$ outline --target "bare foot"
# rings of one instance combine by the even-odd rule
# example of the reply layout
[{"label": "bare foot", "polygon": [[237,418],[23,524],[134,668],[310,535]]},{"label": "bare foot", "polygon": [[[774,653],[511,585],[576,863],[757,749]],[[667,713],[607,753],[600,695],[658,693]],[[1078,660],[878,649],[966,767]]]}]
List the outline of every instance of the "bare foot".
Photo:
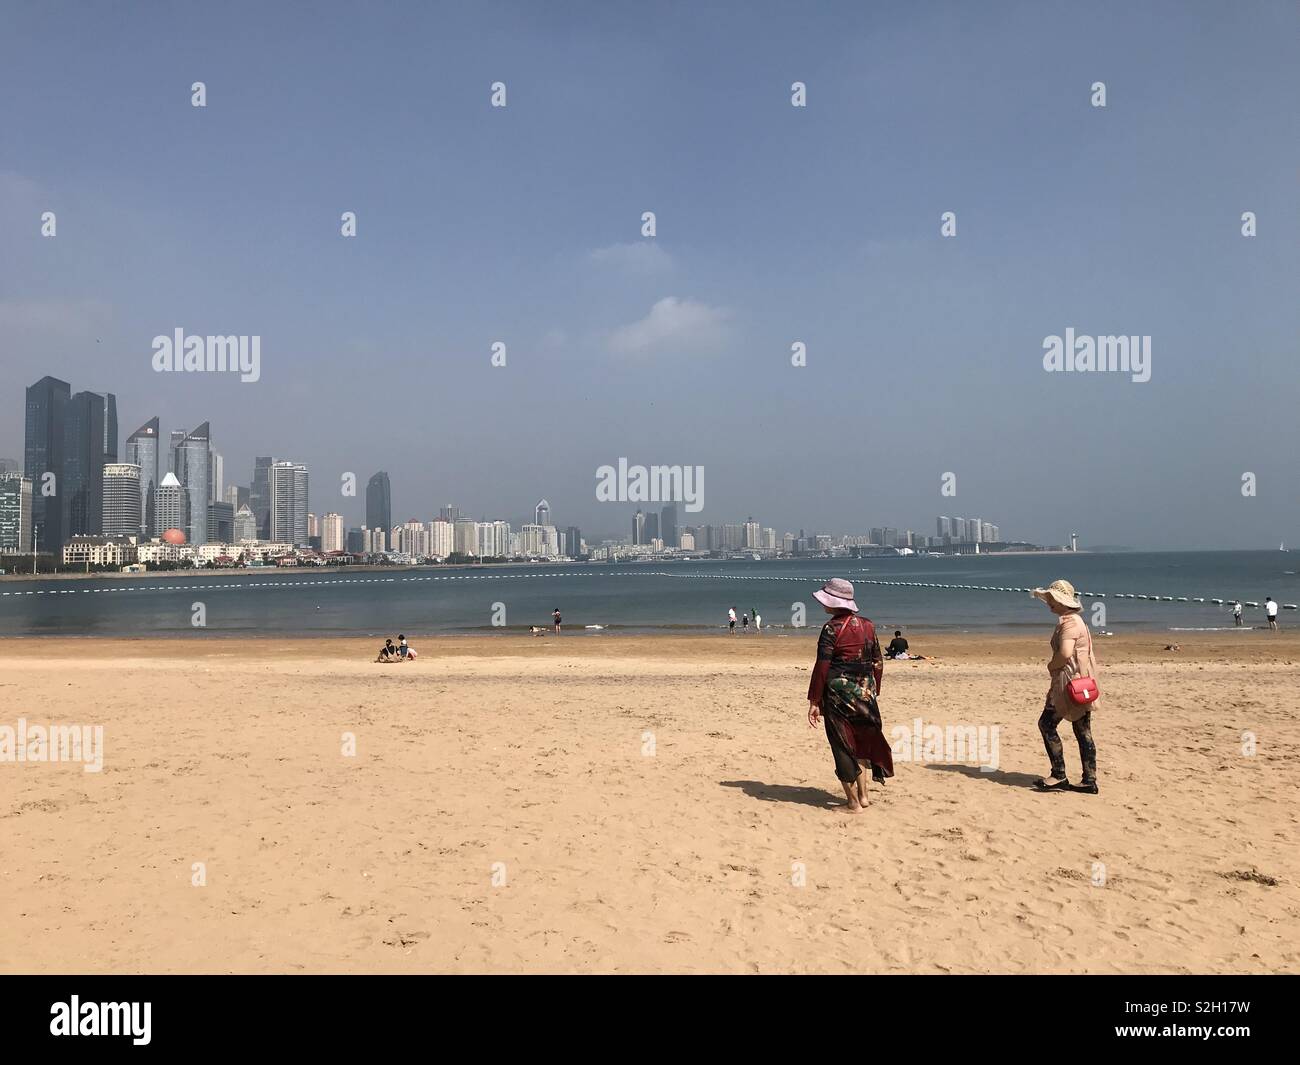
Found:
[{"label": "bare foot", "polygon": [[856,784],[856,791],[858,802],[861,806],[865,807],[869,802],[863,777],[860,776]]},{"label": "bare foot", "polygon": [[836,808],[838,812],[853,815],[861,814],[867,811],[864,807],[855,801]]}]

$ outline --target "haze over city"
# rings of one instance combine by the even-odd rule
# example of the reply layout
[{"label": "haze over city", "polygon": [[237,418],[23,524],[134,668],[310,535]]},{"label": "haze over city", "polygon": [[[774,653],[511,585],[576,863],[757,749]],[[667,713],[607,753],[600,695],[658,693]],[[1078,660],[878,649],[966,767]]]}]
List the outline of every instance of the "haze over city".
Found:
[{"label": "haze over city", "polygon": [[[588,539],[625,534],[636,504],[597,502],[596,468],[620,460],[702,466],[707,473],[701,523],[757,521],[784,531],[865,532],[874,525],[934,530],[935,514],[985,515],[1022,540],[1159,547],[1262,547],[1300,540],[1296,172],[1299,165],[1291,5],[1205,6],[1197,19],[1167,19],[1176,5],[1015,5],[988,12],[948,3],[913,11],[759,5],[661,9],[652,17],[608,5],[351,8],[305,23],[294,9],[244,5],[123,11],[59,4],[13,9],[0,51],[0,119],[0,457],[23,459],[23,388],[47,374],[117,398],[121,436],[156,415],[165,435],[208,422],[229,483],[248,484],[258,454],[305,462],[312,471],[311,508],[362,524],[365,498],[340,495],[341,475],[391,474],[394,520],[430,519],[448,502],[470,515],[520,522],[544,495],[557,524],[581,526]],[[260,336],[260,376],[154,372],[152,338],[174,332]],[[1151,337],[1151,376],[1043,372],[1044,339],[1066,333]],[[1060,483],[1065,428],[1082,431],[1076,490]],[[792,83],[807,85],[807,107],[791,107]],[[357,236],[340,235],[342,213],[355,211]],[[508,106],[490,105],[494,82],[506,85]],[[194,82],[206,85],[206,107],[191,106]],[[42,235],[43,213],[57,215],[57,236]],[[1257,217],[1258,235],[1243,236],[1243,211]],[[806,344],[807,366],[791,365],[794,343]],[[943,474],[955,473],[956,496],[940,495]],[[1089,102],[1097,81],[1106,83],[1106,107]],[[943,213],[955,213],[955,236],[941,236]]]}]

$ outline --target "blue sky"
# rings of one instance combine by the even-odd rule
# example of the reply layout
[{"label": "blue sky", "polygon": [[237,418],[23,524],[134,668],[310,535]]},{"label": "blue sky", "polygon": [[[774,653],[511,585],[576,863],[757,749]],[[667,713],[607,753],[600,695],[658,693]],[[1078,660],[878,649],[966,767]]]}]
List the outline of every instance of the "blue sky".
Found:
[{"label": "blue sky", "polygon": [[[618,460],[705,466],[705,522],[757,519],[778,528],[842,532],[889,524],[932,532],[935,513],[983,516],[1017,538],[1158,546],[1250,547],[1300,539],[1300,355],[1296,7],[1292,4],[140,4],[4,4],[0,59],[0,456],[22,457],[22,386],[49,372],[81,388],[117,391],[122,435],[157,413],[165,431],[209,420],[230,480],[247,483],[255,453],[307,461],[313,471],[313,507],[361,523],[361,505],[338,494],[341,473],[391,472],[396,519],[428,518],[450,500],[474,515],[520,520],[545,495],[558,523],[625,533],[631,506],[596,503],[595,467]],[[151,371],[151,338],[176,329],[262,336],[260,382]],[[1042,338],[1065,331],[1152,335],[1152,379],[1043,372]],[[357,212],[359,236],[339,236],[341,212]],[[791,82],[808,84],[808,107],[790,107]],[[41,212],[57,212],[58,237],[40,236]],[[1240,236],[1242,211],[1257,213],[1259,236]],[[939,236],[942,212],[957,212],[957,237]],[[506,83],[508,107],[489,107],[492,82]],[[1106,82],[1107,108],[1089,106],[1092,82]],[[642,211],[656,212],[658,236],[640,237]],[[507,367],[489,365],[491,343],[508,344]],[[794,340],[808,344],[808,366],[789,365]],[[206,82],[208,107],[190,106],[192,82]],[[957,497],[940,497],[941,475],[957,474]],[[1255,498],[1239,492],[1245,471],[1259,479]]]}]

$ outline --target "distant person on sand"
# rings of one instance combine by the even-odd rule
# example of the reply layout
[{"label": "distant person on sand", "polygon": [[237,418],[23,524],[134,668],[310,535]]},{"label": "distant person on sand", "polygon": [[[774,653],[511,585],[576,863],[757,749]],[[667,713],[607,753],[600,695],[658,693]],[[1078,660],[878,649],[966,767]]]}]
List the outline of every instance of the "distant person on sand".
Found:
[{"label": "distant person on sand", "polygon": [[1235,601],[1232,608],[1235,625],[1240,627],[1243,623],[1242,613],[1243,609],[1241,601]]},{"label": "distant person on sand", "polygon": [[1277,617],[1278,613],[1278,604],[1270,597],[1266,597],[1265,604],[1266,613],[1270,630],[1274,631],[1278,631]]},{"label": "distant person on sand", "polygon": [[734,607],[730,607],[728,613],[728,621],[730,633],[731,635],[735,636],[736,616],[736,612]]},{"label": "distant person on sand", "polygon": [[876,699],[883,678],[883,659],[872,621],[857,615],[853,584],[837,577],[812,594],[832,618],[822,627],[818,642],[816,660],[808,691],[808,719],[810,728],[823,721],[834,759],[835,771],[846,794],[846,813],[862,813],[868,801],[861,766],[870,765],[873,779],[881,783],[893,774],[892,752],[885,736]]},{"label": "distant person on sand", "polygon": [[558,607],[553,610],[553,630],[557,635],[561,632],[562,617]]},{"label": "distant person on sand", "polygon": [[[1044,791],[1074,790],[1092,794],[1098,794],[1096,778],[1096,750],[1091,731],[1091,711],[1098,703],[1080,705],[1073,702],[1067,692],[1070,680],[1077,676],[1097,677],[1091,634],[1082,616],[1082,606],[1071,583],[1058,579],[1045,589],[1035,589],[1031,594],[1045,602],[1059,619],[1051,639],[1052,655],[1048,664],[1050,682],[1043,710],[1038,723],[1051,765],[1051,776],[1037,781],[1037,787]],[[1072,786],[1067,777],[1063,747],[1058,731],[1059,722],[1070,720],[1079,747],[1082,767],[1081,785]]]},{"label": "distant person on sand", "polygon": [[894,637],[891,641],[886,650],[886,654],[889,658],[900,659],[898,658],[906,659],[909,644],[907,640],[902,637],[901,630],[895,630]]}]

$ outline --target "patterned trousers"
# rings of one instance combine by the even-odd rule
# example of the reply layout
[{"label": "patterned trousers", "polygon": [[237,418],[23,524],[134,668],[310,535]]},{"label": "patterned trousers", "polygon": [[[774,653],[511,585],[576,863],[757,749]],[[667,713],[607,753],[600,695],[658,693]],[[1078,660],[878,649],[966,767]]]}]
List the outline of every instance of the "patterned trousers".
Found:
[{"label": "patterned trousers", "polygon": [[[1063,779],[1067,776],[1062,742],[1058,732],[1058,726],[1063,719],[1057,716],[1049,696],[1038,723],[1050,762],[1053,776],[1057,779]],[[1079,746],[1082,765],[1082,782],[1086,784],[1096,782],[1096,749],[1091,730],[1091,710],[1072,724],[1074,734]]]}]

